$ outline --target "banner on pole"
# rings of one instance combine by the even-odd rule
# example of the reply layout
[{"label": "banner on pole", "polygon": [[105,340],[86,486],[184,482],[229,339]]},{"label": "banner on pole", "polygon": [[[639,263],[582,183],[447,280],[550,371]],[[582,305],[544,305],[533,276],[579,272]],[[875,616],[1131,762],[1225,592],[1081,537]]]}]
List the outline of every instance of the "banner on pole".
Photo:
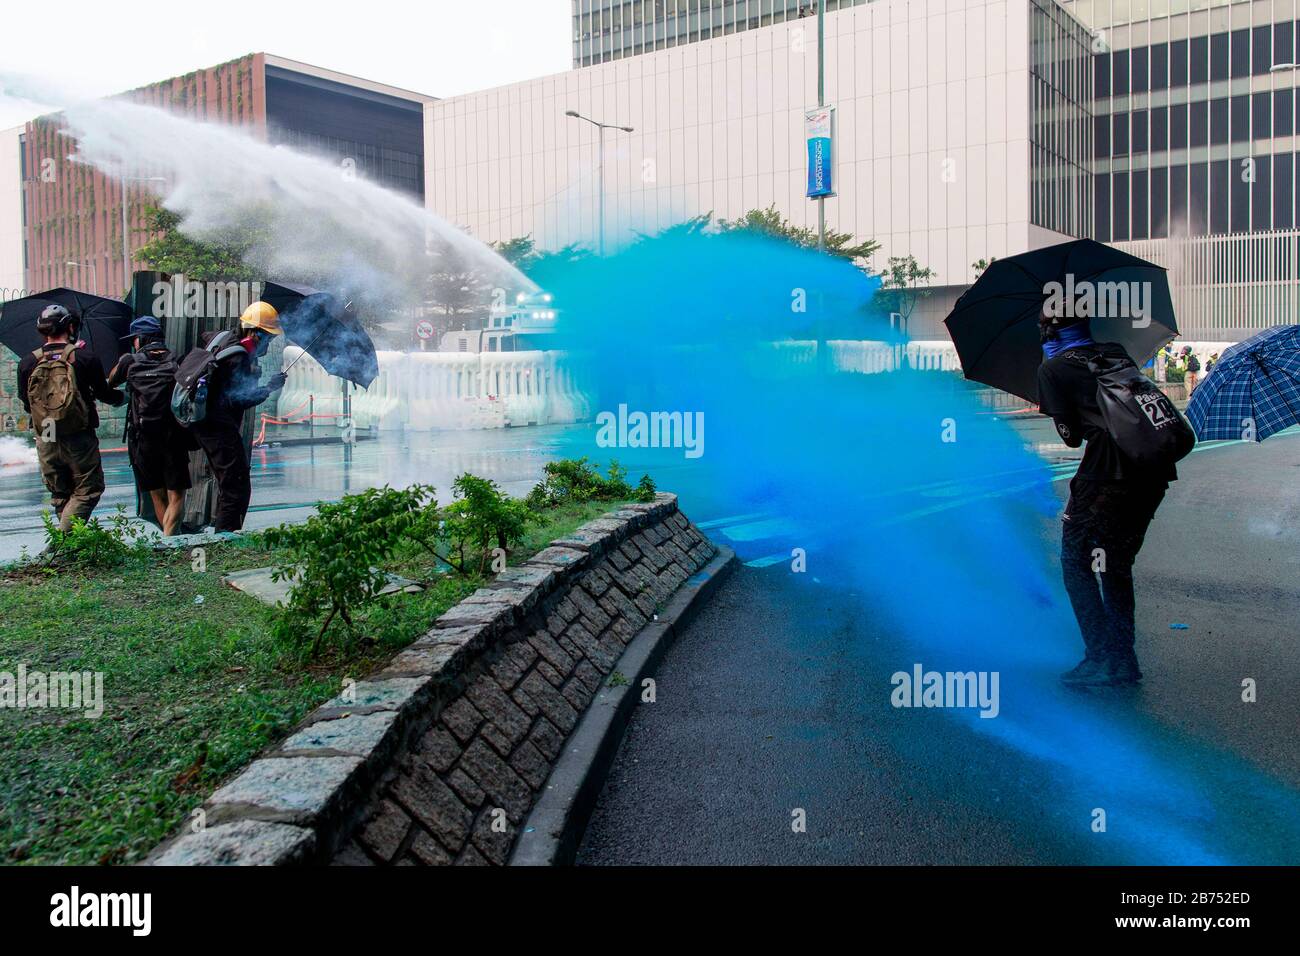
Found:
[{"label": "banner on pole", "polygon": [[816,198],[835,195],[833,185],[833,161],[834,107],[826,106],[805,111],[805,130],[808,154],[807,189],[807,198]]}]

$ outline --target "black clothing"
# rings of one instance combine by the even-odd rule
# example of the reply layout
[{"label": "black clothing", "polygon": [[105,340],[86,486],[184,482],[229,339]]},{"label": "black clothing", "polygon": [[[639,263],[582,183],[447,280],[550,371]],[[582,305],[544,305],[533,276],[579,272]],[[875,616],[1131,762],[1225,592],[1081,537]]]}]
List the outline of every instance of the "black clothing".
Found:
[{"label": "black clothing", "polygon": [[188,442],[176,440],[170,432],[161,434],[148,430],[132,430],[128,435],[128,453],[139,488],[149,491],[164,489],[168,491],[185,491],[191,487],[190,464]]},{"label": "black clothing", "polygon": [[1132,568],[1146,532],[1168,487],[1162,483],[1127,481],[1096,481],[1075,477],[1070,484],[1071,494],[1063,517],[1062,564],[1064,582],[1090,659],[1100,661],[1132,656],[1135,639],[1135,603]]},{"label": "black clothing", "polygon": [[269,396],[272,389],[259,383],[260,368],[252,356],[246,352],[228,357],[219,363],[208,384],[208,395],[206,416],[200,425],[216,430],[223,426],[237,429],[241,427],[244,410],[263,403]]},{"label": "black clothing", "polygon": [[194,434],[207,457],[218,486],[216,509],[213,523],[216,531],[239,531],[242,527],[251,497],[250,466],[239,429],[223,425],[213,428],[205,421],[193,427]]},{"label": "black clothing", "polygon": [[1131,463],[1127,463],[1113,440],[1102,425],[1096,397],[1096,378],[1087,368],[1087,358],[1099,355],[1115,358],[1129,358],[1122,347],[1111,342],[1069,350],[1043,362],[1038,372],[1038,388],[1041,411],[1052,418],[1061,437],[1069,447],[1078,447],[1086,441],[1084,456],[1077,472],[1077,477],[1099,481],[1136,480],[1165,483],[1178,479],[1173,464],[1154,473],[1149,470],[1137,471]]},{"label": "black clothing", "polygon": [[[89,428],[93,430],[99,427],[100,421],[95,402],[100,401],[112,406],[119,406],[125,403],[126,397],[122,391],[110,387],[107,382],[102,364],[96,356],[82,348],[77,348],[72,355],[72,363],[78,388],[86,402],[89,414]],[[18,371],[18,392],[24,408],[30,414],[28,394],[29,379],[37,364],[37,358],[29,352],[20,361]],[[41,348],[45,354],[62,352],[68,343],[48,343]]]}]

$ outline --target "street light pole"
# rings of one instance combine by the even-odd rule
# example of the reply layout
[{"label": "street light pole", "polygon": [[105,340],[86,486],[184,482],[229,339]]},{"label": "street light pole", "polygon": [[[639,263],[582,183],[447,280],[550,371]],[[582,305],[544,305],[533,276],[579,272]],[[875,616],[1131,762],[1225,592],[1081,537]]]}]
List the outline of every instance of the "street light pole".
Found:
[{"label": "street light pole", "polygon": [[122,255],[124,294],[130,294],[131,278],[130,257],[128,231],[128,216],[129,184],[135,182],[165,182],[164,177],[129,177],[123,176],[122,182],[121,222],[122,232]]},{"label": "street light pole", "polygon": [[87,268],[91,271],[92,277],[92,290],[96,296],[99,294],[96,269],[93,263],[89,263],[85,265],[74,261],[68,261],[64,264],[76,268]]},{"label": "street light pole", "polygon": [[635,131],[632,127],[599,122],[580,114],[574,110],[566,110],[566,116],[583,120],[597,127],[599,131],[598,140],[599,155],[598,160],[598,244],[599,254],[603,257],[605,253],[605,199],[604,176],[604,134],[606,129],[616,129],[630,133]]},{"label": "street light pole", "polygon": [[[818,0],[817,4],[818,32],[817,50],[818,60],[818,108],[825,107],[825,93],[824,16],[825,0]],[[825,252],[825,196],[818,196],[818,250]]]}]

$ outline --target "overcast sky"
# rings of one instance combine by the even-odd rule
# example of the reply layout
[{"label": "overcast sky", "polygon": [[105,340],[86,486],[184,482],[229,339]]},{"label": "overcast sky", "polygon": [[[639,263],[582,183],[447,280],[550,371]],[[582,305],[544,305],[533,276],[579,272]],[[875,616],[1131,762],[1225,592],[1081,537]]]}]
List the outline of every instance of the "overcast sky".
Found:
[{"label": "overcast sky", "polygon": [[0,129],[9,128],[80,99],[111,94],[220,63],[250,52],[265,52],[435,96],[448,96],[563,71],[571,67],[571,0],[316,0],[215,0],[176,0],[165,4],[118,0],[63,0],[41,3],[0,0]]}]

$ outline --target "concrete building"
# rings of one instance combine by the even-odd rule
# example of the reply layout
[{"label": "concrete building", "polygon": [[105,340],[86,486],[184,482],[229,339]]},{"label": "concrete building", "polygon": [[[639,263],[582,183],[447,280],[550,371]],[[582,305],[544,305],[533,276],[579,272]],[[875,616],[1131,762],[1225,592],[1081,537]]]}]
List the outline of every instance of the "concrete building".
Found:
[{"label": "concrete building", "polygon": [[[913,336],[942,337],[939,322],[974,275],[972,262],[1089,234],[1093,207],[1090,37],[1083,25],[1050,0],[880,0],[827,12],[827,101],[837,107],[836,195],[825,204],[829,227],[882,243],[875,266],[894,255],[911,255],[935,272],[937,291],[913,314]],[[796,225],[816,225],[816,206],[805,198],[804,110],[816,104],[816,20],[806,18],[778,22],[504,87],[436,101],[426,106],[427,205],[487,242],[530,234],[543,249],[592,240],[598,234],[598,137],[592,125],[564,116],[567,110],[635,130],[605,133],[606,228],[611,244],[707,212],[729,219],[772,204]]]},{"label": "concrete building", "polygon": [[[587,66],[793,20],[815,15],[816,0],[646,0],[573,0],[573,67]],[[832,11],[875,1],[871,0],[827,0],[827,10]]]},{"label": "concrete building", "polygon": [[23,245],[23,230],[24,226],[22,203],[23,186],[21,170],[21,146],[22,126],[0,131],[0,302],[23,296],[25,287]]},{"label": "concrete building", "polygon": [[[939,321],[974,274],[972,263],[1083,235],[1110,242],[1168,267],[1185,339],[1233,341],[1300,313],[1300,198],[1297,0],[883,0],[828,2],[826,20],[826,100],[837,108],[836,197],[826,202],[829,227],[883,243],[874,265],[908,254],[936,272],[935,292],[913,317],[912,336],[944,337]],[[575,65],[571,72],[431,103],[426,109],[427,204],[487,241],[531,234],[542,248],[595,242],[599,159],[595,128],[564,116],[568,109],[636,132],[606,131],[605,162],[606,226],[611,243],[707,211],[729,218],[771,204],[798,225],[815,225],[816,207],[805,199],[804,110],[816,104],[816,4],[757,0],[618,3],[607,0],[574,0]]]},{"label": "concrete building", "polygon": [[[220,65],[156,83],[125,94],[128,98],[202,119],[248,126],[269,141],[353,161],[358,175],[421,198],[424,182],[423,107],[433,98],[260,52]],[[124,288],[121,216],[124,185],[116,179],[67,159],[68,145],[61,135],[59,113],[29,122],[22,134],[21,167],[11,182],[22,182],[22,214],[25,244],[24,285],[32,290],[67,284],[117,297]],[[128,241],[132,253],[151,239],[142,212],[151,201],[147,183],[128,184]]]}]

